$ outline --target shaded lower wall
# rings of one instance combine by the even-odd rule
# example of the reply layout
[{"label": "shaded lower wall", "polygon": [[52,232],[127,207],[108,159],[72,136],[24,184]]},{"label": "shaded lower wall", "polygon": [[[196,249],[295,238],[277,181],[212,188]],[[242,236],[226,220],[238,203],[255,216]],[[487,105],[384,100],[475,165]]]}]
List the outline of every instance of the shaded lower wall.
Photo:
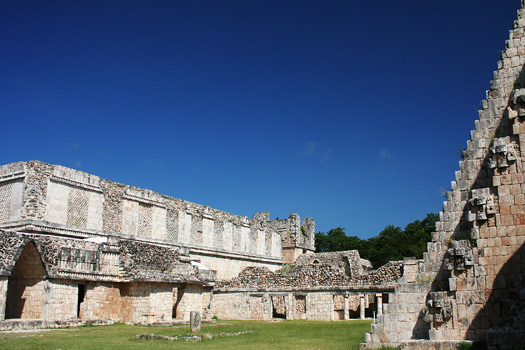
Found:
[{"label": "shaded lower wall", "polygon": [[291,320],[317,320],[321,321],[340,320],[347,320],[351,318],[373,317],[373,313],[378,311],[377,306],[377,300],[383,297],[383,294],[369,293],[365,294],[356,292],[352,293],[335,291],[274,291],[215,291],[212,298],[210,313],[220,319],[267,320],[274,318],[281,318]]},{"label": "shaded lower wall", "polygon": [[205,317],[209,304],[211,290],[197,285],[176,285],[172,283],[135,282],[129,283],[109,283],[98,282],[86,284],[86,293],[80,308],[80,318],[87,319],[108,319],[120,321],[127,321],[144,323],[167,322],[175,318],[181,320],[190,320],[190,311],[200,311]]},{"label": "shaded lower wall", "polygon": [[206,316],[209,305],[211,289],[204,290],[203,286],[189,285],[183,286],[166,283],[137,282],[129,283],[97,282],[45,279],[30,285],[17,282],[12,284],[9,277],[0,277],[0,312],[0,319],[31,319],[62,320],[73,319],[127,321],[144,323],[163,322],[171,321],[176,314],[178,319],[189,320],[191,311],[200,311]]},{"label": "shaded lower wall", "polygon": [[190,312],[195,311],[199,311],[205,317],[209,317],[209,311],[208,313],[211,290],[210,288],[205,288],[201,286],[197,285],[185,285],[178,289],[178,294],[177,298],[179,301],[176,308],[176,319],[189,320],[190,318]]}]

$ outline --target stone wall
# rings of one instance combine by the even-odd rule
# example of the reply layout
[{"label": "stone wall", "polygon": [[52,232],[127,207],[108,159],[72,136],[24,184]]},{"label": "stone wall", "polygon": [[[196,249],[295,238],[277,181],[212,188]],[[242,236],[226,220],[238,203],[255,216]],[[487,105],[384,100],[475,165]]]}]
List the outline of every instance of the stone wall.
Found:
[{"label": "stone wall", "polygon": [[[226,293],[214,294],[210,312],[220,319],[260,320],[270,320],[272,315],[270,309],[264,306],[269,304],[269,301],[263,302],[263,293],[235,293]],[[269,299],[268,294],[264,298]]]},{"label": "stone wall", "polygon": [[239,275],[245,268],[255,266],[273,271],[277,270],[282,265],[276,265],[274,261],[261,258],[259,260],[252,257],[244,257],[244,259],[237,257],[230,257],[226,254],[219,256],[212,253],[200,250],[194,250],[192,254],[193,260],[198,260],[204,265],[216,271],[216,277],[218,281],[230,280],[234,276]]},{"label": "stone wall", "polygon": [[49,284],[45,279],[46,273],[38,252],[34,244],[28,242],[13,268],[9,279],[7,291],[7,299],[12,302],[7,302],[6,311],[6,318],[21,318],[40,319],[46,317],[46,295]]},{"label": "stone wall", "polygon": [[427,339],[426,348],[434,349],[444,342],[456,343],[461,340],[488,341],[491,349],[512,349],[522,346],[525,336],[525,312],[521,306],[525,292],[525,258],[523,244],[525,240],[525,180],[523,150],[525,146],[525,75],[523,68],[525,61],[525,9],[523,3],[514,24],[490,86],[469,141],[442,212],[424,258],[424,264],[419,264],[414,280],[404,279],[396,286],[396,292],[389,309],[372,328],[364,348],[378,348],[384,345],[401,346],[408,349],[418,347],[416,339]]},{"label": "stone wall", "polygon": [[[220,318],[229,319],[270,319],[274,317],[282,317],[287,319],[328,320],[346,320],[352,318],[372,317],[374,311],[382,312],[382,296],[394,290],[395,282],[402,276],[405,262],[391,262],[376,270],[368,271],[369,263],[360,258],[357,250],[340,252],[307,254],[299,257],[296,267],[291,265],[275,273],[268,269],[256,267],[248,267],[232,280],[217,283],[214,289],[210,312]],[[375,302],[376,298],[381,306],[376,310]],[[408,265],[414,264],[414,260],[409,260]]]},{"label": "stone wall", "polygon": [[8,318],[60,320],[77,319],[128,321],[147,323],[171,321],[179,290],[185,290],[177,315],[180,319],[189,319],[189,312],[207,310],[211,301],[210,294],[215,278],[214,271],[201,269],[193,263],[185,250],[129,240],[114,241],[112,245],[84,240],[10,232],[0,230],[0,307],[2,319]]},{"label": "stone wall", "polygon": [[45,287],[46,297],[45,304],[46,302],[46,311],[43,319],[56,319],[63,320],[74,319],[78,317],[77,311],[78,299],[78,283],[73,281],[63,280],[49,280],[47,286]]},{"label": "stone wall", "polygon": [[300,287],[318,287],[357,286],[361,287],[372,286],[381,286],[393,288],[397,280],[402,276],[403,266],[403,262],[390,262],[378,269],[364,274],[350,274],[346,272],[345,266],[331,265],[300,265],[296,266],[286,273],[275,273],[265,268],[249,267],[244,270],[235,278],[230,281],[217,283],[216,288],[277,288]]},{"label": "stone wall", "polygon": [[55,235],[84,238],[89,237],[100,237],[109,240],[115,237],[186,248],[194,259],[200,259],[202,263],[215,263],[221,278],[230,279],[247,266],[245,260],[252,265],[268,267],[273,270],[279,268],[283,260],[283,243],[286,249],[292,249],[295,261],[296,250],[300,253],[314,250],[315,224],[314,219],[306,218],[301,225],[299,216],[295,214],[284,220],[269,220],[269,213],[257,214],[251,219],[164,195],[148,190],[109,181],[94,175],[57,165],[52,165],[36,161],[29,161],[0,166],[0,227],[21,232],[44,232]]},{"label": "stone wall", "polygon": [[172,317],[172,313],[173,289],[172,284],[162,283],[129,283],[121,285],[122,311],[122,319],[126,321],[131,321],[145,323],[162,322],[171,321]]},{"label": "stone wall", "polygon": [[182,294],[181,298],[176,311],[177,319],[190,320],[190,312],[194,311],[198,311],[202,314],[207,314],[207,310],[210,304],[205,304],[205,302],[209,302],[210,298],[206,293],[210,293],[212,291],[210,290],[205,291],[203,287],[195,285],[188,285],[183,288],[179,288],[178,292]]},{"label": "stone wall", "polygon": [[299,255],[296,261],[296,265],[324,265],[337,266],[342,269],[344,269],[346,274],[350,276],[355,275],[361,275],[366,273],[373,269],[372,263],[365,259],[361,259],[358,250],[352,250],[348,251],[344,251],[308,254]]},{"label": "stone wall", "polygon": [[342,320],[347,320],[354,318],[372,317],[376,304],[376,299],[378,295],[382,297],[382,293],[341,290],[327,288],[323,290],[310,289],[296,289],[236,290],[214,292],[210,313],[221,319],[268,320],[281,317],[290,320],[317,320],[321,321]]},{"label": "stone wall", "polygon": [[270,220],[268,211],[254,214],[254,222],[267,222],[279,232],[282,241],[283,261],[285,263],[291,264],[295,262],[298,256],[307,253],[311,253],[315,251],[315,221],[310,218],[305,218],[301,224],[300,215],[293,213],[286,219],[282,219]]},{"label": "stone wall", "polygon": [[97,282],[85,282],[85,293],[84,300],[80,306],[80,312],[79,317],[82,319],[108,319],[116,321],[122,321],[129,317],[129,310],[124,310],[123,307],[119,283]]},{"label": "stone wall", "polygon": [[306,319],[311,320],[326,321],[334,319],[334,311],[333,294],[325,292],[311,292],[306,295]]}]

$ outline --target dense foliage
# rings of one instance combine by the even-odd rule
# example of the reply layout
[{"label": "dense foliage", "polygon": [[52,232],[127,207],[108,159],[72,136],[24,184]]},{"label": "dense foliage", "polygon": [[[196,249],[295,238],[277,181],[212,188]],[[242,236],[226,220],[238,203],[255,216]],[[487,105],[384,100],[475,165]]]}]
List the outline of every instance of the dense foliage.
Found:
[{"label": "dense foliage", "polygon": [[426,216],[424,220],[417,220],[407,225],[405,229],[389,225],[377,236],[364,240],[354,236],[347,236],[343,228],[332,229],[327,233],[320,232],[316,233],[316,252],[324,252],[348,250],[358,250],[362,258],[367,259],[377,268],[392,260],[400,260],[406,257],[411,257],[422,258],[423,254],[426,250],[426,243],[431,240],[431,233],[435,231],[435,223],[439,220],[439,215],[431,213]]}]

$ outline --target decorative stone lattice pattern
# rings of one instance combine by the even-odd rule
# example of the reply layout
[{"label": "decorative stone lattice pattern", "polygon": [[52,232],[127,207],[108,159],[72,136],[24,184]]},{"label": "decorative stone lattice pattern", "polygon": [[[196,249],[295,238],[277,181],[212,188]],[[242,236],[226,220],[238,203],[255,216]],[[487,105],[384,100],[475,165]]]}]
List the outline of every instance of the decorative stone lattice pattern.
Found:
[{"label": "decorative stone lattice pattern", "polygon": [[89,204],[89,192],[78,188],[72,188],[69,193],[67,215],[67,225],[85,228],[87,227],[88,212]]},{"label": "decorative stone lattice pattern", "polygon": [[179,238],[178,231],[178,211],[170,208],[167,211],[166,237],[168,241],[174,242],[178,242]]},{"label": "decorative stone lattice pattern", "polygon": [[152,231],[152,206],[148,204],[139,203],[139,210],[137,226],[137,235],[140,237],[144,237],[146,238],[151,237]]},{"label": "decorative stone lattice pattern", "polygon": [[9,222],[11,215],[11,202],[12,186],[12,182],[8,182],[6,183],[0,184],[0,222]]}]

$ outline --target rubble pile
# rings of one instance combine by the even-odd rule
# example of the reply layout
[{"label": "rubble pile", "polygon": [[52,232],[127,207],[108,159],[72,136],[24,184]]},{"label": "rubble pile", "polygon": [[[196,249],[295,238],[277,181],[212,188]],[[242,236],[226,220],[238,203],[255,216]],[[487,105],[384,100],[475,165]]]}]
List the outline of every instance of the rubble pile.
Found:
[{"label": "rubble pile", "polygon": [[193,266],[187,261],[182,262],[182,258],[177,250],[172,249],[165,247],[133,241],[120,241],[120,252],[121,266],[128,276],[134,280],[138,280],[142,281],[149,280],[175,281],[183,277],[187,279],[198,279],[198,268]]},{"label": "rubble pile", "polygon": [[329,265],[324,264],[320,265],[314,263],[306,265],[299,265],[290,270],[287,275],[271,272],[268,268],[252,267],[248,267],[241,272],[239,276],[228,282],[221,282],[217,284],[217,288],[275,288],[298,287],[321,287],[354,286],[385,285],[392,284],[402,276],[402,261],[390,262],[381,267],[366,274],[351,276],[345,272],[345,268],[339,264]]}]

